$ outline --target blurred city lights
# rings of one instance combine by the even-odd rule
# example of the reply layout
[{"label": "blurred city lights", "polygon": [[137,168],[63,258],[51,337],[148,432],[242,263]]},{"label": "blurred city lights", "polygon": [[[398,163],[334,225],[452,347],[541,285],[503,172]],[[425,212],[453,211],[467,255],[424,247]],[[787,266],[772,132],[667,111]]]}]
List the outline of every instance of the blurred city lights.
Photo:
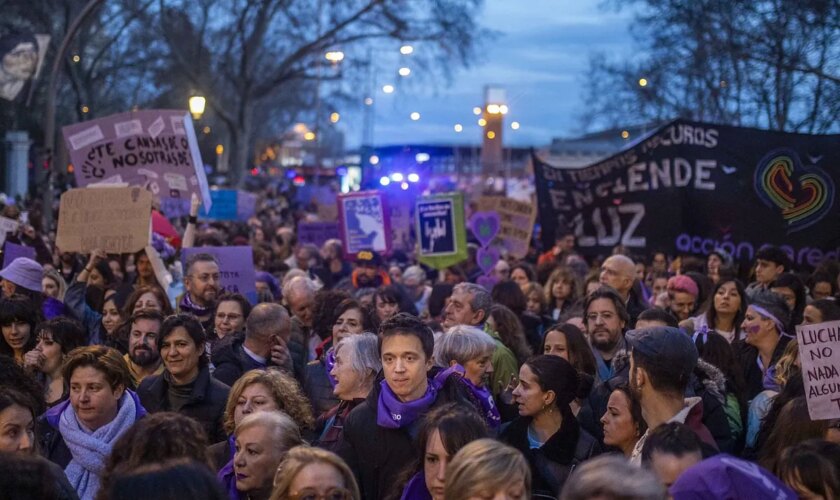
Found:
[{"label": "blurred city lights", "polygon": [[387,186],[389,185],[391,181],[390,180],[387,176],[384,176],[380,178],[380,184],[383,186]]},{"label": "blurred city lights", "polygon": [[492,130],[487,132],[487,138],[491,140],[495,139],[496,135],[494,131],[493,132]]},{"label": "blurred city lights", "polygon": [[516,121],[515,121],[511,123],[511,128],[514,130],[518,130],[520,127],[520,123]]},{"label": "blurred city lights", "polygon": [[196,95],[192,95],[188,101],[189,109],[193,119],[197,120],[201,118],[205,110],[206,104],[206,98],[202,96]]},{"label": "blurred city lights", "polygon": [[90,110],[88,106],[85,105],[81,107],[81,111],[83,114],[87,114]]},{"label": "blurred city lights", "polygon": [[209,134],[211,131],[211,127],[207,126],[205,126],[202,130],[204,134]]},{"label": "blurred city lights", "polygon": [[409,76],[411,73],[411,69],[407,67],[401,67],[398,71],[399,75],[405,77]]},{"label": "blurred city lights", "polygon": [[407,190],[409,188],[409,184],[407,182],[403,182],[401,183],[401,187],[403,190]]},{"label": "blurred city lights", "polygon": [[648,82],[649,81],[645,78],[640,78],[638,82],[639,86],[643,87],[647,86]]},{"label": "blurred city lights", "polygon": [[455,132],[459,133],[463,131],[463,126],[460,124],[455,124],[454,127]]},{"label": "blurred city lights", "polygon": [[[302,175],[298,175],[293,178],[293,184],[296,186],[301,186],[305,185],[305,179]],[[256,170],[256,169],[257,168],[253,169]]]},{"label": "blurred city lights", "polygon": [[309,131],[304,134],[304,139],[307,141],[311,141],[315,140],[316,136],[317,135],[313,132]]},{"label": "blurred city lights", "polygon": [[625,130],[622,130],[621,133],[621,137],[624,139],[628,139],[630,135],[629,131]]},{"label": "blurred city lights", "polygon": [[420,179],[418,174],[416,173],[411,173],[409,174],[408,174],[407,178],[409,182],[415,183],[419,182]]},{"label": "blurred city lights", "polygon": [[364,104],[368,106],[371,106],[374,102],[373,98],[369,97],[366,97],[364,101]]},{"label": "blurred city lights", "polygon": [[369,161],[371,165],[376,165],[379,163],[380,159],[377,155],[372,155]]},{"label": "blurred city lights", "polygon": [[330,121],[333,123],[337,123],[340,119],[340,114],[337,112],[332,112],[330,116]]},{"label": "blurred city lights", "polygon": [[72,58],[73,62],[75,63],[79,63],[80,61],[80,56],[78,54],[74,54]]},{"label": "blurred city lights", "polygon": [[222,155],[224,152],[224,146],[221,144],[217,144],[216,148],[215,146],[215,151],[217,155]]},{"label": "blurred city lights", "polygon": [[325,58],[332,63],[336,63],[340,62],[344,59],[345,55],[342,51],[330,51],[325,54]]},{"label": "blurred city lights", "polygon": [[509,111],[509,109],[507,105],[502,104],[502,105],[499,106],[500,113],[503,114],[503,115],[508,113]]},{"label": "blurred city lights", "polygon": [[409,45],[404,45],[400,47],[400,53],[404,55],[408,55],[412,54],[414,50],[413,46]]},{"label": "blurred city lights", "polygon": [[487,122],[484,118],[480,118],[477,123],[478,123],[478,125],[482,127],[486,126]]},{"label": "blurred city lights", "polygon": [[387,94],[390,94],[394,92],[395,91],[395,87],[393,85],[387,84],[382,87],[382,91]]},{"label": "blurred city lights", "polygon": [[430,160],[430,155],[427,153],[419,153],[415,155],[415,161],[418,163],[423,163]]},{"label": "blurred city lights", "polygon": [[415,121],[419,120],[421,116],[419,112],[412,112],[410,115],[410,119],[414,121]]},{"label": "blurred city lights", "polygon": [[473,110],[473,114],[475,115],[479,115],[483,112],[482,111],[480,107],[474,107]]},{"label": "blurred city lights", "polygon": [[398,172],[396,172],[391,174],[390,179],[395,182],[399,182],[403,181],[403,174]]},{"label": "blurred city lights", "polygon": [[490,104],[488,105],[487,106],[487,112],[490,114],[500,114],[500,106],[496,104]]}]

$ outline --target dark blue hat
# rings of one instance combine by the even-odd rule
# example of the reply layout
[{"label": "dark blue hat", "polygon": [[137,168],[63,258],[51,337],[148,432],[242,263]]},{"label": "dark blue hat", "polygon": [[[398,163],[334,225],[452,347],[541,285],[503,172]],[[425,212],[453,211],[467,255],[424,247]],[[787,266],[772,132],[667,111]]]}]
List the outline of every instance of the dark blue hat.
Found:
[{"label": "dark blue hat", "polygon": [[637,352],[650,359],[656,360],[676,366],[680,366],[685,368],[686,373],[692,373],[697,363],[699,355],[696,347],[689,336],[677,328],[661,326],[653,327],[627,331],[626,340],[633,352]]}]

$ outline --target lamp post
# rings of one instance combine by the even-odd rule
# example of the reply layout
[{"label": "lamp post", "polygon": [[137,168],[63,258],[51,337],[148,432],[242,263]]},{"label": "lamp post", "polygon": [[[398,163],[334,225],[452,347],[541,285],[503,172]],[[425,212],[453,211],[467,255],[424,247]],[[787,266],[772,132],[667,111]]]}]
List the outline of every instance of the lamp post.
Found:
[{"label": "lamp post", "polygon": [[206,106],[206,98],[200,95],[194,95],[189,98],[189,109],[192,116],[194,120],[199,120],[202,116],[205,110]]}]

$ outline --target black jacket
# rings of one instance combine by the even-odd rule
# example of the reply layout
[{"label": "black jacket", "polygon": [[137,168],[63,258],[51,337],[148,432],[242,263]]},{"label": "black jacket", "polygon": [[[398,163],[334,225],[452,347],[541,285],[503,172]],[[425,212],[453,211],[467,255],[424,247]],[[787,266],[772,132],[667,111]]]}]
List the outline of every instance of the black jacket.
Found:
[{"label": "black jacket", "polygon": [[[363,498],[371,500],[378,500],[389,495],[392,489],[400,487],[395,482],[402,470],[413,462],[417,455],[413,442],[419,427],[419,421],[408,428],[393,429],[381,427],[377,423],[377,410],[380,391],[380,382],[378,379],[366,400],[351,411],[345,422],[343,440],[337,452],[345,460],[356,476]],[[463,385],[451,376],[444,384],[430,410],[442,405],[453,402],[472,405]],[[433,368],[428,375],[433,378],[438,369]]]},{"label": "black jacket", "polygon": [[[230,388],[210,375],[209,368],[205,367],[200,370],[188,403],[178,412],[192,418],[200,423],[207,433],[208,441],[213,443],[227,439],[223,426],[222,420]],[[169,384],[166,379],[169,375],[165,372],[161,375],[148,377],[142,381],[137,390],[138,395],[144,408],[150,413],[165,411],[172,411],[169,404],[168,395]]]},{"label": "black jacket", "polygon": [[215,369],[212,376],[226,385],[231,386],[246,372],[255,369],[265,369],[267,365],[259,363],[246,353],[243,348],[244,338],[244,334],[238,333],[234,335],[229,335],[218,341],[211,351],[211,359]]},{"label": "black jacket", "polygon": [[528,438],[528,427],[532,420],[530,417],[522,417],[510,423],[502,431],[499,439],[520,450],[528,461],[532,475],[532,495],[539,495],[555,498],[559,493],[568,477],[580,463],[600,453],[601,449],[596,439],[582,429],[575,418],[564,418],[559,430],[547,440],[541,448],[531,449]]},{"label": "black jacket", "polygon": [[329,379],[323,357],[321,359],[310,362],[305,368],[302,387],[304,392],[309,400],[316,416],[320,416],[334,407],[339,404],[339,400],[333,393],[333,387]]},{"label": "black jacket", "polygon": [[[745,397],[748,402],[764,390],[763,381],[764,375],[758,365],[759,352],[756,348],[748,344],[743,340],[739,340],[733,343],[733,348],[741,368],[744,378],[746,389]],[[777,346],[773,353],[771,360],[771,367],[779,360],[791,338],[786,336],[780,336]]]}]

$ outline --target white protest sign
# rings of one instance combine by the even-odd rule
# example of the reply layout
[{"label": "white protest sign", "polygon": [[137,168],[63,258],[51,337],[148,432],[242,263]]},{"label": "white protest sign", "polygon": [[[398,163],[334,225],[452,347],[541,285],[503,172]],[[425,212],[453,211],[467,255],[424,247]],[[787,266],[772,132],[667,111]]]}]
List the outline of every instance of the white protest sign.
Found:
[{"label": "white protest sign", "polygon": [[806,397],[810,416],[812,420],[819,420],[840,418],[840,321],[822,323],[796,326],[796,328],[802,373],[806,391]]},{"label": "white protest sign", "polygon": [[99,187],[73,189],[64,193],[61,197],[56,244],[62,251],[88,253],[95,249],[101,249],[108,253],[132,253],[143,249],[150,242],[152,193],[139,187],[127,187],[111,188]]},{"label": "white protest sign", "polygon": [[9,231],[13,233],[17,231],[19,224],[17,220],[11,219],[4,217],[0,216],[0,247],[5,242],[6,236]]}]

